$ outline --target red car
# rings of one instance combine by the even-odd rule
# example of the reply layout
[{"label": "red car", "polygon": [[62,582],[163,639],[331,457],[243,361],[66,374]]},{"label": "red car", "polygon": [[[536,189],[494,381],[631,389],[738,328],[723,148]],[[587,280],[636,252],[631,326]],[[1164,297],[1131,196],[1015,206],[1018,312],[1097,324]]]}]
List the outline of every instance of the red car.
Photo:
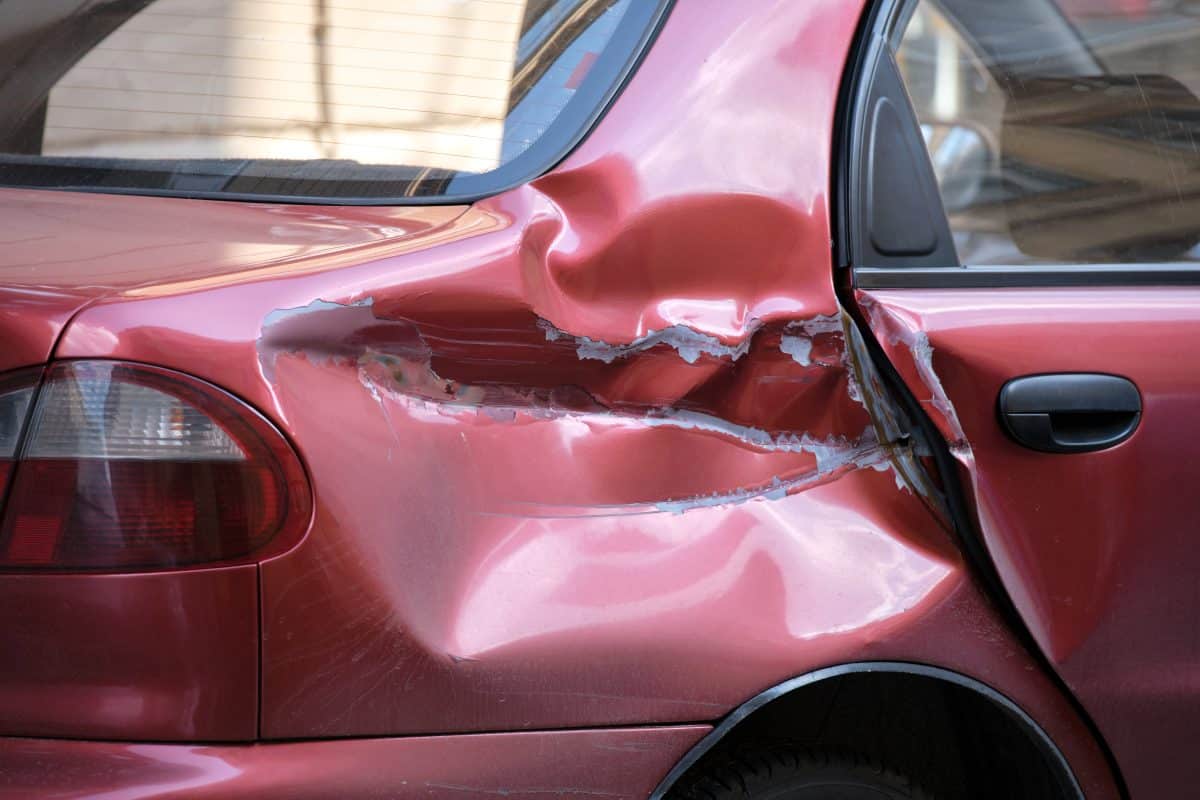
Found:
[{"label": "red car", "polygon": [[1200,17],[1192,3],[1151,0],[442,0],[41,0],[0,5],[0,585],[0,796],[27,798],[927,798],[1185,798],[1200,782],[1200,455]]}]

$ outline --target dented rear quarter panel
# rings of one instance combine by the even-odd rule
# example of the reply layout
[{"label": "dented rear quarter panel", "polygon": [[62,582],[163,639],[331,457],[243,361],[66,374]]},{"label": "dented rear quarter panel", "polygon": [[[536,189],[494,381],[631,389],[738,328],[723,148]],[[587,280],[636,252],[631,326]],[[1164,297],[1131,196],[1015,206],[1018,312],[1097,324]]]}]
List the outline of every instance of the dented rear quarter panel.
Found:
[{"label": "dented rear quarter panel", "polygon": [[[218,383],[257,405],[289,435],[308,466],[317,502],[313,527],[296,549],[262,564],[262,737],[297,738],[537,729],[713,720],[768,686],[823,665],[864,659],[925,660],[979,678],[1016,699],[1066,748],[1084,786],[1106,797],[1104,764],[1070,709],[1017,645],[969,578],[944,523],[913,481],[907,444],[868,410],[873,398],[832,285],[828,188],[836,94],[860,9],[856,2],[679,2],[644,63],[602,123],[564,164],[531,184],[484,201],[442,224],[328,257],[294,261],[266,273],[161,282],[128,290],[86,308],[67,329],[58,356],[127,358],[171,366]],[[351,210],[328,208],[324,224],[356,225]]]}]

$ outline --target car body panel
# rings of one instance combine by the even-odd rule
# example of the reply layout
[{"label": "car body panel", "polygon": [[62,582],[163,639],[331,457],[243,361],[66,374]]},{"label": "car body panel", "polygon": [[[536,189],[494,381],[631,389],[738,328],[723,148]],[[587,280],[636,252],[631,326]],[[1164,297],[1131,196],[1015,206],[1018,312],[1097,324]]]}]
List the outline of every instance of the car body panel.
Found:
[{"label": "car body panel", "polygon": [[7,346],[0,353],[0,371],[45,363],[66,323],[77,311],[99,298],[124,292],[147,293],[216,280],[247,281],[290,272],[299,263],[310,269],[367,245],[397,245],[435,230],[466,211],[464,206],[408,208],[341,208],[331,215],[318,208],[272,204],[234,204],[62,192],[0,188],[0,335]]},{"label": "car body panel", "polygon": [[[1196,625],[1198,554],[1194,539],[1200,504],[1190,487],[1200,480],[1200,471],[1179,450],[1200,441],[1200,419],[1194,399],[1200,391],[1200,373],[1169,342],[1188,342],[1200,334],[1200,291],[1191,287],[881,290],[859,293],[878,339],[945,432],[971,488],[982,533],[1004,583],[1041,648],[1088,710],[1113,750],[1134,797],[1174,796],[1200,779],[1195,761],[1177,758],[1177,746],[1200,726],[1200,692],[1194,678],[1200,651]],[[1128,377],[1141,391],[1143,414],[1133,437],[1111,449],[1086,454],[1048,455],[1023,448],[1007,437],[997,417],[997,398],[1003,383],[1017,376],[1059,372],[1100,372]]]},{"label": "car body panel", "polygon": [[[170,740],[249,740],[258,735],[259,598],[257,566],[153,574],[43,575],[0,573],[6,657],[0,668],[0,733]],[[363,246],[402,248],[437,231],[465,211],[460,206],[419,209],[342,209],[337,217],[306,207],[217,203],[9,189],[0,190],[0,234],[6,241],[0,258],[0,333],[6,345],[0,352],[0,369],[45,363],[68,320],[89,304],[111,294],[148,295],[222,279],[225,284],[339,264]],[[154,352],[143,352],[139,360],[155,361]],[[211,320],[220,315],[208,308],[203,315]]]},{"label": "car body panel", "polygon": [[581,797],[646,798],[665,772],[711,728],[697,725],[675,727],[329,741],[243,746],[198,746],[19,739],[0,740],[0,797],[104,798],[108,800],[235,799],[413,798],[447,800],[471,795],[500,793],[507,798]]},{"label": "car body panel", "polygon": [[[327,751],[392,791],[407,776],[454,775],[457,786],[504,792],[560,774],[538,745],[569,748],[588,736],[555,729],[715,720],[767,687],[820,667],[853,661],[892,660],[934,663],[991,685],[1028,711],[1064,751],[1089,798],[1117,796],[1106,762],[1081,720],[979,591],[872,370],[834,292],[828,193],[838,90],[861,10],[859,3],[701,0],[678,4],[636,75],[590,137],[562,164],[536,181],[410,232],[370,238],[392,211],[315,207],[294,210],[304,243],[323,226],[369,229],[347,247],[296,249],[274,261],[153,279],[155,260],[193,263],[187,239],[131,257],[147,280],[108,288],[73,317],[54,356],[148,361],[212,381],[256,406],[290,438],[311,473],[316,511],[312,529],[294,549],[261,564],[263,739],[449,734],[424,742],[495,741],[489,731],[544,730],[523,738],[503,738],[519,770],[501,771],[468,748],[401,760],[393,773],[378,738],[201,750],[220,771],[266,752],[301,762]],[[213,213],[251,242],[273,237],[273,207],[230,204]],[[602,772],[630,755],[585,744],[580,768]],[[69,202],[127,209],[181,201],[97,197]],[[704,731],[689,725],[678,738],[679,754]],[[193,749],[167,749],[149,758],[186,760]],[[674,762],[660,753],[649,788]],[[106,744],[101,759],[130,751]],[[205,219],[209,204],[189,203]],[[204,236],[221,241],[217,223]]]},{"label": "car body panel", "polygon": [[463,206],[395,207],[321,207],[264,203],[231,203],[73,192],[5,188],[0,191],[0,232],[7,238],[0,259],[0,281],[5,287],[56,292],[95,299],[109,294],[166,291],[213,281],[246,282],[289,273],[291,266],[301,261],[308,269],[366,246],[393,245],[423,235],[454,220],[467,209]]},{"label": "car body panel", "polygon": [[[907,611],[920,617],[956,584],[958,556],[935,515],[893,472],[891,447],[869,416],[832,285],[826,193],[835,89],[856,20],[843,10],[760,2],[750,9],[701,4],[678,8],[620,102],[566,165],[528,186],[485,201],[438,230],[435,246],[409,251],[382,244],[357,250],[354,265],[324,262],[271,278],[236,276],[126,292],[89,306],[66,331],[58,357],[120,357],[182,367],[259,405],[290,435],[312,473],[317,507],[315,527],[298,549],[263,564],[263,736],[279,738],[516,729],[711,719],[766,686],[829,660],[824,634],[859,642]],[[729,659],[730,642],[718,635],[698,643],[691,631],[698,625],[775,644]],[[671,668],[682,658],[721,658],[727,681]],[[744,58],[747,35],[759,42],[767,18],[786,23],[758,59]],[[716,157],[731,138],[763,157],[738,167]],[[810,85],[802,106],[764,103],[800,78]],[[784,125],[805,132],[780,164],[775,140]],[[680,71],[679,60],[704,56],[721,70]],[[663,96],[677,98],[690,123],[659,109]],[[879,570],[874,581],[847,581],[868,562]],[[744,620],[749,608],[760,609],[758,632]],[[751,107],[778,119],[747,121]]]},{"label": "car body panel", "polygon": [[49,359],[55,343],[62,330],[73,314],[89,300],[88,296],[65,291],[35,287],[0,287],[0,338],[5,345],[0,351],[0,372],[44,364]]},{"label": "car body panel", "polygon": [[257,567],[247,566],[165,573],[92,575],[0,575],[0,627],[5,655],[0,661],[0,731],[9,734],[173,741],[216,740],[253,740],[257,735],[259,622]]}]

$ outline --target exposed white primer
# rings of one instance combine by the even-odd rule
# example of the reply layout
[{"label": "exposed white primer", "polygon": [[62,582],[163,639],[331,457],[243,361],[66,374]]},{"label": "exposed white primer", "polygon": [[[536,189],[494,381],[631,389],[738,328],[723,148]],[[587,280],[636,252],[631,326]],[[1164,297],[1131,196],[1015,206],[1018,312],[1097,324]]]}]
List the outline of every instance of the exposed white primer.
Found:
[{"label": "exposed white primer", "polygon": [[678,500],[668,500],[654,503],[654,507],[659,511],[676,514],[681,514],[692,509],[731,505],[739,505],[756,498],[762,498],[768,500],[778,500],[786,497],[790,484],[799,482],[784,483],[776,475],[766,487],[751,489],[740,489],[725,493],[716,493]]},{"label": "exposed white primer", "polygon": [[[588,416],[589,412],[537,406],[533,396],[519,390],[496,398],[485,398],[484,389],[441,379],[429,366],[427,345],[414,330],[414,343],[405,342],[405,356],[373,352],[350,353],[351,345],[331,345],[343,338],[331,335],[358,322],[361,315],[371,316],[366,322],[374,323],[371,296],[351,303],[338,304],[318,299],[302,307],[278,309],[265,316],[259,344],[260,356],[281,349],[302,349],[315,337],[327,357],[356,356],[360,379],[387,416],[380,389],[415,402],[455,411],[481,413],[498,422],[512,422],[519,411],[548,419]],[[808,453],[815,457],[815,470],[786,483],[776,476],[769,485],[652,504],[655,509],[679,514],[688,509],[742,503],[755,498],[782,499],[793,488],[818,481],[843,467],[888,469],[888,456],[870,425],[856,441],[843,436],[814,437],[808,432],[769,433],[763,429],[740,425],[706,413],[675,409],[656,409],[635,416],[641,424],[712,432],[766,451]],[[651,332],[625,345],[614,345],[587,337],[576,337],[541,319],[538,324],[548,341],[574,341],[578,358],[610,362],[662,344],[674,348],[687,363],[695,363],[702,354],[737,360],[749,351],[756,325],[738,345],[725,345],[713,336],[679,325]],[[788,324],[787,329],[796,333],[782,335],[781,349],[802,365],[810,365],[814,335],[845,333],[841,316],[826,315]],[[850,391],[853,398],[862,401],[851,368]],[[372,364],[386,370],[386,375],[371,376]],[[306,316],[303,329],[293,331],[293,322]],[[843,363],[852,368],[848,355],[843,353]]]},{"label": "exposed white primer", "polygon": [[929,404],[941,414],[949,428],[953,439],[951,446],[958,442],[965,442],[965,435],[955,410],[933,366],[933,348],[924,330],[912,330],[902,324],[889,325],[889,314],[880,306],[872,302],[866,305],[875,331],[886,332],[888,343],[893,346],[902,345],[909,349],[919,378],[930,396]]},{"label": "exposed white primer", "polygon": [[581,360],[596,360],[609,363],[652,348],[659,345],[666,345],[676,350],[685,362],[693,364],[704,354],[736,361],[749,352],[754,330],[747,331],[744,339],[735,345],[726,345],[716,337],[683,325],[674,325],[657,331],[653,330],[627,344],[614,344],[584,336],[576,336],[561,330],[545,320],[539,320],[538,324],[548,341],[571,340],[575,341],[577,357]]},{"label": "exposed white primer", "polygon": [[912,354],[919,376],[930,392],[930,404],[942,414],[957,439],[961,440],[965,438],[954,408],[933,366],[933,349],[924,331],[917,331],[908,345]]},{"label": "exposed white primer", "polygon": [[[681,499],[655,502],[654,507],[661,511],[680,514],[693,509],[742,504],[754,499],[777,500],[785,498],[790,491],[811,485],[826,477],[828,471],[819,467],[816,471],[785,481],[775,476],[767,486],[739,489],[727,492],[720,492]],[[869,468],[881,471],[893,469],[887,449],[875,446],[870,448],[854,450],[852,456],[844,460],[839,466],[851,465],[855,468]],[[906,488],[901,477],[894,471],[898,487]]]},{"label": "exposed white primer", "polygon": [[375,300],[369,296],[351,303],[338,303],[317,299],[304,306],[274,309],[263,318],[256,346],[264,376],[273,382],[276,358],[280,352],[304,351],[312,362],[323,362],[335,359],[353,359],[357,354],[357,348],[345,341],[349,332],[368,326],[382,324],[375,316],[372,307]]},{"label": "exposed white primer", "polygon": [[373,306],[374,298],[369,296],[360,300],[349,303],[338,303],[317,299],[304,306],[297,307],[276,309],[268,313],[263,319],[261,327],[264,331],[284,321],[316,312],[337,310],[348,308],[369,308]]},{"label": "exposed white primer", "polygon": [[[870,413],[877,414],[882,413],[890,419],[891,414],[887,412],[891,403],[878,401],[887,394],[880,389],[880,381],[870,357],[865,348],[861,335],[849,317],[844,317],[843,335],[845,346],[842,356],[846,371],[848,395]],[[886,435],[891,438],[899,431],[894,424],[886,424],[888,420],[885,420]],[[868,395],[876,399],[874,413],[868,405],[866,399]]]},{"label": "exposed white primer", "polygon": [[684,410],[666,409],[644,418],[645,423],[652,426],[668,426],[691,430],[709,431],[737,439],[760,449],[781,452],[807,452],[815,457],[817,471],[822,474],[853,462],[858,455],[878,446],[873,427],[868,427],[858,441],[852,441],[844,437],[831,436],[819,439],[806,432],[801,433],[787,432],[773,435],[762,429],[741,425],[704,413]]},{"label": "exposed white primer", "polygon": [[806,367],[813,364],[812,355],[814,344],[814,336],[845,333],[841,316],[836,315],[818,315],[808,319],[789,322],[785,327],[780,342],[780,350],[793,358],[796,363]]},{"label": "exposed white primer", "polygon": [[853,370],[847,372],[847,392],[850,399],[866,407],[861,388]]},{"label": "exposed white primer", "polygon": [[813,343],[810,337],[785,334],[781,336],[780,350],[791,357],[798,364],[806,367],[811,365],[811,354],[813,347]]},{"label": "exposed white primer", "polygon": [[572,338],[570,334],[558,328],[548,321],[544,319],[538,319],[536,324],[543,332],[547,341],[553,342],[567,338]]},{"label": "exposed white primer", "polygon": [[858,368],[850,352],[856,342],[857,334],[848,318],[837,315],[819,315],[807,320],[789,322],[784,330],[789,332],[781,335],[780,350],[791,357],[797,364],[807,367],[813,364],[812,352],[814,345],[814,337],[823,334],[840,334],[846,344],[842,349],[840,360],[845,370],[849,398],[866,408],[863,392],[858,375]]}]

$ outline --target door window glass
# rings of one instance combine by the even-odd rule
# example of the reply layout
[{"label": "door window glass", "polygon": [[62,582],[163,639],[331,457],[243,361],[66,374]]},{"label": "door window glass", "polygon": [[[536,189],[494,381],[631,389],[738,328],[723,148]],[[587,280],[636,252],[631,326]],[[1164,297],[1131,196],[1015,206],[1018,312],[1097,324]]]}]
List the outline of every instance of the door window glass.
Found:
[{"label": "door window glass", "polygon": [[1200,260],[1200,20],[1200,1],[1170,0],[922,0],[892,33],[893,49],[927,144],[961,262],[970,266],[1060,263],[1150,263]]}]

